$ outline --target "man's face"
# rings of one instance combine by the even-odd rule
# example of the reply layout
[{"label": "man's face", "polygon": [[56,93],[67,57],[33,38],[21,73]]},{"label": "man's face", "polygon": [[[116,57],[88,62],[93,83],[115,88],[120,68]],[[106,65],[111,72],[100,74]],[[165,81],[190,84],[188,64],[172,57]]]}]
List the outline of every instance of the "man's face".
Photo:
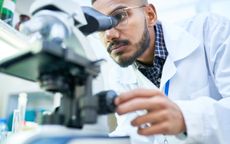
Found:
[{"label": "man's face", "polygon": [[144,10],[143,4],[138,0],[97,0],[93,5],[93,7],[104,14],[109,15],[113,15],[114,17],[114,12],[116,17],[122,17],[122,15],[118,15],[120,11],[125,11],[127,15],[126,14],[126,19],[122,22],[116,27],[101,33],[102,38],[108,52],[115,62],[119,64],[120,66],[125,67],[133,63],[136,59],[142,55],[149,46],[150,40],[149,32],[147,27],[145,15]]}]

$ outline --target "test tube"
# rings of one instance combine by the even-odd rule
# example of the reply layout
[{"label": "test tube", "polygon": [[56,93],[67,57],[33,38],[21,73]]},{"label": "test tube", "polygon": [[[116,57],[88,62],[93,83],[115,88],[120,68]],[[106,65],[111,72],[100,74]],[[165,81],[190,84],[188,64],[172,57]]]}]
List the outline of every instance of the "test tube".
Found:
[{"label": "test tube", "polygon": [[13,118],[12,129],[12,133],[16,133],[20,131],[21,128],[19,127],[21,126],[20,121],[20,113],[18,109],[16,109],[15,111],[14,109]]},{"label": "test tube", "polygon": [[20,114],[19,118],[19,122],[20,126],[18,127],[22,128],[25,121],[26,106],[27,104],[27,94],[25,93],[20,93],[19,95],[18,104],[19,116]]}]

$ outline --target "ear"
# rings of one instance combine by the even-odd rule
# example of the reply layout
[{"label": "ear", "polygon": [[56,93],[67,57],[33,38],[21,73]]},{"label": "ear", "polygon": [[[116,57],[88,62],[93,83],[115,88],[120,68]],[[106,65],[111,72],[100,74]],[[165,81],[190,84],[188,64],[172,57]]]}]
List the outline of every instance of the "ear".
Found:
[{"label": "ear", "polygon": [[157,21],[157,15],[155,7],[151,4],[150,4],[145,7],[146,19],[149,27],[151,27],[155,25]]}]

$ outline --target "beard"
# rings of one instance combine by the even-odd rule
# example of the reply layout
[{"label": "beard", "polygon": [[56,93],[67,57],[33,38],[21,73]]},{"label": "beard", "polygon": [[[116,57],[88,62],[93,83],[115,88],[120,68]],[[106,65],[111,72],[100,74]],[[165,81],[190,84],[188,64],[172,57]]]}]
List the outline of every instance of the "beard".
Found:
[{"label": "beard", "polygon": [[[116,59],[112,57],[112,58],[116,63],[122,67],[128,67],[128,66],[133,64],[136,60],[137,58],[141,56],[150,45],[150,35],[145,21],[145,26],[141,39],[138,43],[134,44],[134,47],[138,48],[137,49],[137,51],[131,56],[127,58],[121,58],[118,60],[116,60]],[[120,44],[123,45],[128,45],[131,43],[127,40],[118,40],[116,41],[109,46],[107,51],[111,54],[111,50],[109,49],[113,46],[111,45],[116,45]]]}]

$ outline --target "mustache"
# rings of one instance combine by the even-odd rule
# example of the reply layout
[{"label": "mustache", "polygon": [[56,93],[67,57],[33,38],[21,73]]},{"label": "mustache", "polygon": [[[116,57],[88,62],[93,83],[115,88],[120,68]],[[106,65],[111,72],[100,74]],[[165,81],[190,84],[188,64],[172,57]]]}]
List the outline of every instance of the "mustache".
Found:
[{"label": "mustache", "polygon": [[107,50],[110,54],[112,50],[118,46],[122,46],[129,45],[130,44],[129,40],[115,40],[111,42],[107,48]]}]

